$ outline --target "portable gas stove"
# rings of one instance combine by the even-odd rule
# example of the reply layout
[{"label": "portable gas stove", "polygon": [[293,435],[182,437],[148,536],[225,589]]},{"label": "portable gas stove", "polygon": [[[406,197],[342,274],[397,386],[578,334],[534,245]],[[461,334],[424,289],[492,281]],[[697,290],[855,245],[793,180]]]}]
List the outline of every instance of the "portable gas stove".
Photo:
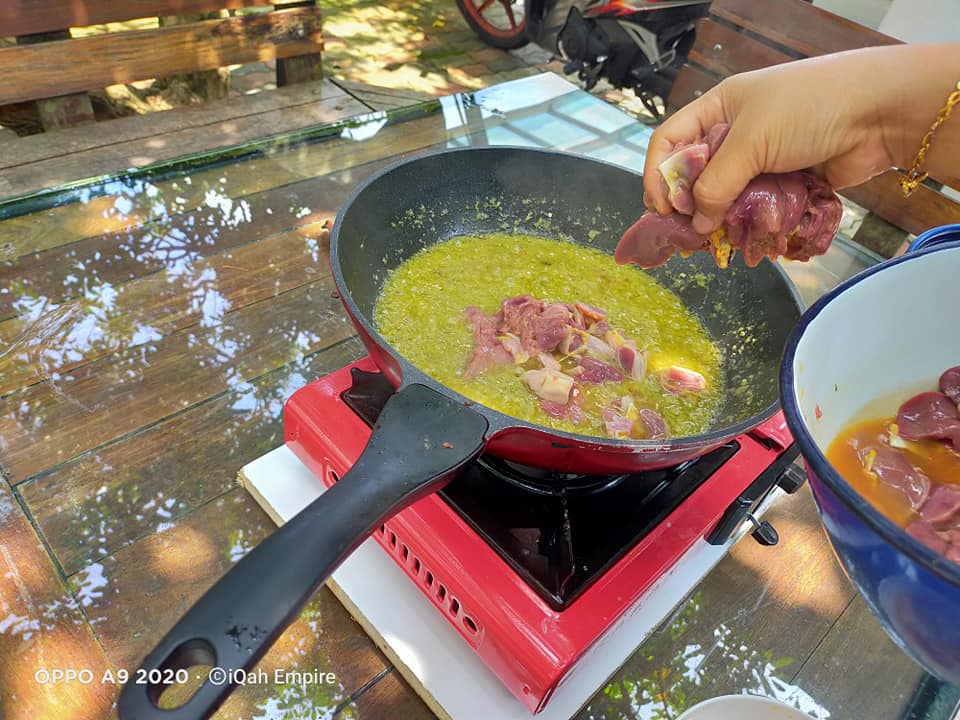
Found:
[{"label": "portable gas stove", "polygon": [[[780,413],[757,429],[704,456],[670,469],[629,475],[585,476],[559,490],[542,480],[547,472],[518,466],[484,455],[442,491],[420,501],[387,521],[374,538],[495,675],[531,713],[539,712],[588,650],[629,612],[635,612],[648,590],[697,544],[727,546],[747,521],[754,523],[753,536],[766,546],[777,543],[777,532],[754,513],[774,487],[793,493],[803,484],[803,472],[792,462],[798,454]],[[285,444],[328,488],[350,468],[365,446],[375,419],[394,389],[368,357],[299,389],[288,401],[284,409]]]}]

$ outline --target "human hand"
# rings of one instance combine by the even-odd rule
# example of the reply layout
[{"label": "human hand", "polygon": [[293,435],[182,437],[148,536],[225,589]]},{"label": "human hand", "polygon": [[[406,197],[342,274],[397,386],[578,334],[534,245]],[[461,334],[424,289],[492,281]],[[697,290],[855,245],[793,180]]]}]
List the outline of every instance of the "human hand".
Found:
[{"label": "human hand", "polygon": [[[676,145],[703,136],[717,123],[729,123],[731,130],[693,186],[695,206],[693,229],[704,236],[721,225],[726,211],[752,178],[762,173],[782,173],[809,168],[835,188],[857,185],[895,165],[907,166],[951,83],[949,58],[960,54],[960,46],[911,46],[905,45],[859,50],[795,62],[732,76],[669,118],[651,137],[645,165],[645,204],[663,215],[673,211],[663,189],[658,167]],[[941,70],[937,73],[932,62],[934,55]]]}]

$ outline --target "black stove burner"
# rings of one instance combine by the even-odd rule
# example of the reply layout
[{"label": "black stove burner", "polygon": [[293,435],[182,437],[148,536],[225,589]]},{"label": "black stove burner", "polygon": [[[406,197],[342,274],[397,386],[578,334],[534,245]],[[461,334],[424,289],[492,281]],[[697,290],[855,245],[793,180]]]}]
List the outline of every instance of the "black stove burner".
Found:
[{"label": "black stove burner", "polygon": [[[664,519],[675,508],[738,451],[740,443],[733,441],[703,456],[671,468],[643,473],[605,476],[575,476],[519,465],[488,455],[481,457],[439,493],[548,604],[562,611]],[[372,427],[394,388],[382,374],[353,370],[353,387],[343,393],[343,400]]]},{"label": "black stove burner", "polygon": [[670,469],[607,477],[587,476],[584,485],[572,488],[552,488],[550,493],[543,492],[544,485],[530,485],[492,469],[504,462],[498,459],[485,457],[470,466],[439,494],[556,610],[563,610],[657,525],[739,449],[739,443],[733,442],[699,458]]},{"label": "black stove burner", "polygon": [[523,465],[492,456],[486,455],[477,460],[492,476],[530,492],[541,495],[556,496],[563,494],[569,496],[602,491],[622,482],[629,475],[590,475],[565,473]]}]

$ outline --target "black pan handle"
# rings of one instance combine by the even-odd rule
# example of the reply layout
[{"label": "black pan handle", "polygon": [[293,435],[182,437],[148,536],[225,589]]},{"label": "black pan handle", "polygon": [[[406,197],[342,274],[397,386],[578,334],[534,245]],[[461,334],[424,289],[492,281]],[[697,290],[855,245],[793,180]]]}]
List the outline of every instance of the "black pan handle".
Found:
[{"label": "black pan handle", "polygon": [[[325,580],[355,548],[390,516],[447,483],[460,467],[478,455],[484,446],[487,421],[483,416],[423,385],[413,384],[400,389],[385,405],[365,450],[352,469],[334,485],[245,556],[190,609],[140,665],[120,694],[117,710],[121,720],[206,720],[220,707],[236,684],[229,681],[234,670],[250,668],[260,659]],[[187,702],[175,709],[160,710],[156,705],[174,671],[206,664],[218,669],[215,679],[228,678],[220,685],[208,678]]]}]

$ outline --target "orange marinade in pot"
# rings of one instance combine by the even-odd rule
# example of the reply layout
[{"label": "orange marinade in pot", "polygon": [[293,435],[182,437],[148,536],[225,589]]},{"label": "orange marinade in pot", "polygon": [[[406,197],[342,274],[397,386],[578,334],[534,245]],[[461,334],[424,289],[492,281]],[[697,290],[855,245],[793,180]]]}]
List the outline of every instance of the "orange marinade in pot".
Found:
[{"label": "orange marinade in pot", "polygon": [[[886,516],[903,528],[918,517],[918,513],[913,509],[900,490],[881,481],[866,469],[858,454],[858,449],[878,444],[881,438],[889,438],[891,425],[896,425],[896,417],[888,417],[858,422],[849,426],[831,443],[826,453],[828,461],[853,488]],[[902,441],[906,448],[900,448],[913,465],[923,471],[934,483],[960,485],[960,456],[946,443],[936,440],[920,440],[916,441]]]}]

